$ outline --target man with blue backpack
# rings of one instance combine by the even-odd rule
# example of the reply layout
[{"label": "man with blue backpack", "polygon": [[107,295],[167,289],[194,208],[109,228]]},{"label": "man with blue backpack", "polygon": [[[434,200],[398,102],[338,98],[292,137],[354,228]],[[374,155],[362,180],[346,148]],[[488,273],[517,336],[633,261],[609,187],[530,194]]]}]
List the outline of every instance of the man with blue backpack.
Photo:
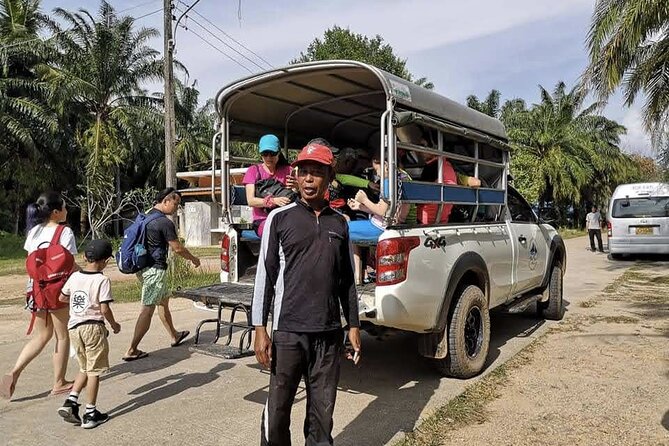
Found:
[{"label": "man with blue backpack", "polygon": [[135,328],[131,344],[122,360],[129,361],[143,358],[149,355],[137,348],[150,327],[152,317],[157,305],[160,318],[171,339],[173,347],[180,345],[190,333],[189,331],[176,331],[169,308],[169,301],[167,285],[167,260],[169,248],[178,255],[192,262],[195,267],[200,267],[200,260],[192,254],[178,240],[175,225],[167,216],[175,214],[181,201],[181,194],[175,189],[170,187],[157,194],[153,208],[147,214],[140,214],[134,223],[125,231],[124,240],[117,256],[117,261],[120,271],[127,273],[136,273],[142,285],[141,310]]}]

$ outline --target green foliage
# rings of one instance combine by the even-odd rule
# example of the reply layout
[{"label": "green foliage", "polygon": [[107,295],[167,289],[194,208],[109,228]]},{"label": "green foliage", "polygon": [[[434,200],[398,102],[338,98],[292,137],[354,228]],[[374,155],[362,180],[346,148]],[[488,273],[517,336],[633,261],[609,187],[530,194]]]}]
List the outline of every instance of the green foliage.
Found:
[{"label": "green foliage", "polygon": [[[195,268],[185,260],[177,256],[170,257],[170,268],[168,272],[168,290],[173,291],[179,288],[191,288],[211,285],[220,281],[219,271],[212,271],[200,268]],[[112,293],[116,302],[132,302],[139,301],[141,296],[141,286],[138,280],[133,278],[127,281],[116,281],[112,283]]]},{"label": "green foliage", "polygon": [[567,90],[566,85],[560,81],[552,92],[540,87],[541,101],[528,109],[522,99],[507,100],[500,108],[500,92],[493,89],[483,101],[473,95],[468,97],[467,102],[470,107],[503,120],[513,149],[511,161],[511,172],[514,178],[514,186],[532,203],[552,204],[556,209],[561,224],[566,224],[567,208],[581,209],[590,203],[605,204],[613,191],[618,184],[640,181],[649,181],[657,177],[658,168],[652,160],[626,155],[619,148],[620,136],[626,132],[623,126],[598,114],[601,104],[595,103],[588,106],[584,104],[585,92],[577,87]]},{"label": "green foliage", "polygon": [[301,52],[299,57],[291,61],[292,64],[313,61],[339,59],[354,60],[368,63],[397,76],[408,80],[428,89],[433,89],[435,85],[423,77],[416,80],[406,66],[406,59],[402,59],[397,56],[390,44],[386,43],[380,35],[370,38],[364,35],[355,33],[348,29],[335,26],[326,30],[322,39],[317,38],[312,41],[305,52]]},{"label": "green foliage", "polygon": [[0,231],[0,276],[8,274],[19,274],[25,272],[25,265],[26,253],[23,248],[24,238],[10,233]]},{"label": "green foliage", "polygon": [[669,154],[669,141],[667,137],[669,130],[669,32],[669,8],[666,0],[598,0],[595,5],[590,29],[587,38],[587,43],[590,55],[590,64],[584,75],[585,84],[592,89],[602,98],[608,98],[618,87],[622,87],[627,105],[631,105],[641,93],[645,98],[643,111],[646,128],[655,134],[656,146],[664,151],[664,157]]}]

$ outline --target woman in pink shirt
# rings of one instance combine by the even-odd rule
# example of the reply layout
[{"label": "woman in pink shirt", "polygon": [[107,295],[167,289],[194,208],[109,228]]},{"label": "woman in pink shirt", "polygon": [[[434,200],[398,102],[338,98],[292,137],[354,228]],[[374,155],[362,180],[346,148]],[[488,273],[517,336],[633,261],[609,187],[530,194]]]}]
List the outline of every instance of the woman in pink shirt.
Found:
[{"label": "woman in pink shirt", "polygon": [[261,137],[258,145],[260,154],[263,162],[250,167],[247,171],[243,179],[243,183],[245,186],[248,205],[253,208],[253,226],[255,231],[258,236],[262,236],[263,227],[269,212],[272,208],[284,206],[291,202],[290,198],[269,196],[262,198],[256,197],[256,183],[261,180],[273,178],[284,184],[292,184],[291,170],[290,166],[285,158],[280,152],[280,146],[278,137],[272,134],[268,134]]}]

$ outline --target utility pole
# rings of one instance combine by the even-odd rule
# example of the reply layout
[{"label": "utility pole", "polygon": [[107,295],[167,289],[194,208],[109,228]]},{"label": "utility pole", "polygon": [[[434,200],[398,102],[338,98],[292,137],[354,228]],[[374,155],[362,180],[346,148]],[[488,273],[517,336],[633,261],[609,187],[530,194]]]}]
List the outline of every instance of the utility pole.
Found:
[{"label": "utility pole", "polygon": [[166,187],[176,187],[176,182],[175,147],[174,147],[176,131],[174,97],[175,93],[174,82],[173,62],[174,44],[172,33],[173,7],[172,0],[164,0],[164,89],[164,115],[165,137],[165,163]]}]

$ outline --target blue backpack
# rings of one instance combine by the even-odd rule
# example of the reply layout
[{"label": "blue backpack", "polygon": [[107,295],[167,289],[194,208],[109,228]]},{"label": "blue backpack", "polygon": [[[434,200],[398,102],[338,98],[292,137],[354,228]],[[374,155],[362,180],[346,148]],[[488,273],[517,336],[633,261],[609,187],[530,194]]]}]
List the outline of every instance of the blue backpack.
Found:
[{"label": "blue backpack", "polygon": [[152,221],[165,215],[160,212],[155,212],[149,215],[142,213],[138,215],[133,223],[124,232],[124,237],[121,245],[116,255],[116,261],[120,272],[127,274],[135,273],[151,265],[152,258],[146,246],[146,226]]}]

